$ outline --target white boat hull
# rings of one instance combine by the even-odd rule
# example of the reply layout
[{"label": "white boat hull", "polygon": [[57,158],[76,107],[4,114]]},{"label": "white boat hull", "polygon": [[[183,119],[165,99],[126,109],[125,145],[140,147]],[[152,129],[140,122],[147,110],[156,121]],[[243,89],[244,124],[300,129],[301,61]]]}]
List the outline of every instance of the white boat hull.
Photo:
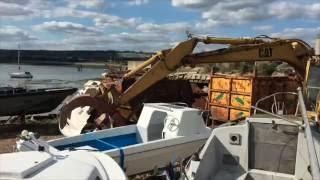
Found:
[{"label": "white boat hull", "polygon": [[[101,152],[110,156],[125,170],[128,176],[154,170],[154,168],[163,168],[171,162],[191,156],[193,152],[203,145],[209,136],[212,130],[205,126],[200,110],[191,108],[161,103],[150,104],[145,104],[137,125],[132,125],[88,133],[54,140],[48,142],[50,151],[54,151],[59,150],[66,153],[76,150],[85,150]],[[37,148],[31,142],[25,141],[18,145],[20,150],[33,150]],[[78,124],[68,121],[69,126],[67,126],[70,131]],[[63,129],[60,131],[65,131],[68,129]],[[88,117],[86,115],[84,119]]]},{"label": "white boat hull", "polygon": [[111,137],[115,137],[115,135],[123,135],[124,132],[131,134],[136,132],[136,125],[130,125],[130,126],[111,129],[86,134],[73,137],[65,138],[54,140],[48,142],[51,146],[55,147],[63,151],[61,147],[65,147],[71,145],[69,148],[71,147],[75,149],[97,150],[106,154],[113,158],[116,162],[126,170],[126,174],[130,176],[131,175],[137,174],[152,170],[156,167],[161,168],[178,159],[183,159],[189,156],[205,143],[209,135],[205,134],[188,137],[183,136],[174,138],[166,139],[161,139],[153,141],[142,143],[135,144],[123,147],[118,147],[108,150],[102,151],[98,149],[93,146],[88,145],[77,147],[72,147],[72,144],[77,144],[75,143],[96,140],[100,140],[104,138]]},{"label": "white boat hull", "polygon": [[29,151],[27,152],[19,152],[3,154],[0,154],[0,179],[31,179],[29,180],[38,179],[68,179],[89,180],[93,179],[110,180],[116,179],[123,180],[127,179],[126,175],[116,162],[110,157],[104,154],[97,152],[75,151],[71,151],[67,154],[62,154],[58,151],[49,153],[41,151]]},{"label": "white boat hull", "polygon": [[[164,146],[156,148],[151,148],[147,150],[144,150],[145,147],[142,146],[134,148],[135,147],[124,149],[124,169],[126,170],[126,174],[130,176],[131,175],[137,174],[149,171],[151,171],[156,168],[162,168],[166,166],[171,162],[174,162],[178,160],[181,160],[188,157],[200,147],[205,143],[205,139],[197,140],[169,146]],[[110,155],[114,160],[121,164],[121,158],[118,156],[112,156],[113,152],[106,152],[106,154]],[[165,142],[159,142],[160,144]],[[136,151],[138,152],[131,152]]]}]

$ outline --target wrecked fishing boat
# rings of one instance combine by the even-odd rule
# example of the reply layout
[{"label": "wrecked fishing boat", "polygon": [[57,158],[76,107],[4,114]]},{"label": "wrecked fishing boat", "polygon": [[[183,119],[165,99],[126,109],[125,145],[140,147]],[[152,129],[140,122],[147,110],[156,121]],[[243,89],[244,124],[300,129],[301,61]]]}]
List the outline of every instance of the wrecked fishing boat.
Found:
[{"label": "wrecked fishing boat", "polygon": [[76,92],[77,88],[52,88],[32,89],[28,89],[19,87],[13,88],[15,87],[0,87],[0,116],[11,116],[20,115],[37,114],[49,112],[56,108],[66,97]]},{"label": "wrecked fishing boat", "polygon": [[[279,115],[285,112],[280,108],[276,113],[268,112],[255,106],[254,109],[268,114],[256,114],[246,119],[244,123],[232,126],[221,127],[214,129],[210,137],[199,154],[195,153],[194,158],[187,164],[186,173],[187,179],[211,179],[240,180],[274,179],[279,180],[308,179],[320,179],[319,173],[320,151],[320,133],[318,128],[314,122],[309,123],[305,106],[301,90],[298,90],[298,96],[299,102],[296,106],[300,108],[301,116],[296,115],[288,116]],[[270,98],[275,98],[276,94]]]},{"label": "wrecked fishing boat", "polygon": [[[126,170],[126,175],[132,175],[153,170],[155,168],[161,168],[165,166],[172,160],[185,158],[201,146],[206,141],[212,130],[205,125],[202,115],[202,111],[196,109],[178,105],[165,103],[151,103],[144,105],[142,112],[136,125],[131,125],[104,130],[48,141],[49,152],[59,150],[63,152],[69,152],[81,150],[94,151],[102,152],[110,156],[118,162],[122,168]],[[27,140],[18,142],[18,146],[21,151],[36,150],[38,146],[36,143]],[[79,118],[76,122],[69,122],[61,131],[62,133],[73,132],[79,122]],[[89,116],[85,110],[78,111],[82,117],[88,118]],[[84,117],[83,113],[88,115]]]}]

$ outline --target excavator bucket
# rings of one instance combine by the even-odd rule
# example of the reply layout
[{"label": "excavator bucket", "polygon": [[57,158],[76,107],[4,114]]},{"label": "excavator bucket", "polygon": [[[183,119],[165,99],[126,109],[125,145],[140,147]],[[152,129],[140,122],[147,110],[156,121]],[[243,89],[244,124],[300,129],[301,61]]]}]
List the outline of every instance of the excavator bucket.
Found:
[{"label": "excavator bucket", "polygon": [[122,126],[128,124],[125,120],[117,118],[116,121],[114,117],[118,117],[116,108],[114,105],[106,103],[105,101],[100,98],[96,97],[92,97],[87,95],[83,95],[77,97],[62,107],[60,114],[59,123],[59,128],[62,134],[66,136],[72,136],[77,135],[84,131],[86,127],[91,130],[96,129],[100,129],[105,128]]}]

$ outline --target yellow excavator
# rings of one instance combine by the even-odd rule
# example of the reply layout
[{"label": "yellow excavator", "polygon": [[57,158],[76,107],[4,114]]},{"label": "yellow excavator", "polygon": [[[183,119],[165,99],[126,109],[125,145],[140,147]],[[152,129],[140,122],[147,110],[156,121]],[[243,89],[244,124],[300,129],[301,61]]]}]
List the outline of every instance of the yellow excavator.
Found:
[{"label": "yellow excavator", "polygon": [[[177,44],[174,48],[160,51],[128,73],[123,76],[124,80],[134,77],[146,67],[152,65],[150,69],[142,74],[139,78],[123,92],[111,103],[106,102],[97,97],[85,96],[79,96],[67,104],[61,109],[60,126],[61,130],[67,123],[67,119],[70,118],[72,110],[78,107],[90,106],[91,115],[90,119],[96,126],[101,128],[101,123],[108,127],[113,127],[125,125],[129,123],[130,114],[134,111],[134,107],[129,106],[130,102],[145,92],[149,88],[168,76],[178,68],[185,65],[192,65],[218,63],[240,62],[279,61],[285,62],[292,66],[296,71],[298,75],[302,79],[302,84],[305,95],[310,95],[310,88],[312,89],[313,95],[311,99],[314,106],[313,110],[317,118],[319,115],[319,95],[314,95],[314,90],[318,92],[320,76],[319,56],[314,56],[314,50],[304,41],[297,39],[287,39],[269,38],[264,36],[253,38],[229,38],[207,37],[192,37],[187,40]],[[228,45],[230,47],[211,51],[196,53],[192,53],[198,43],[224,45]]]}]

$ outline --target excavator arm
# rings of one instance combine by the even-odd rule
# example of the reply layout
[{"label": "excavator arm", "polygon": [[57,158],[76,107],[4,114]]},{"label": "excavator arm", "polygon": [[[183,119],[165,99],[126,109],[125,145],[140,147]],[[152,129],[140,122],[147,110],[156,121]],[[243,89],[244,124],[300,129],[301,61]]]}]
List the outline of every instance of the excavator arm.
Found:
[{"label": "excavator arm", "polygon": [[[182,65],[194,64],[222,63],[231,62],[238,62],[271,61],[281,61],[286,62],[295,68],[298,73],[304,78],[307,61],[312,56],[312,50],[307,44],[300,40],[286,40],[278,39],[266,41],[259,39],[248,39],[216,38],[193,38],[180,43],[171,50],[160,52],[132,71],[124,76],[128,77],[132,76],[143,68],[150,64],[154,64],[150,70],[143,75],[120,96],[120,104],[125,104],[154,84],[162,79]],[[228,48],[207,52],[191,54],[198,42],[202,42],[206,44],[225,44],[232,45]]]},{"label": "excavator arm", "polygon": [[[89,106],[91,111],[82,111],[90,114],[90,118],[83,121],[87,122],[94,122],[96,128],[111,127],[121,126],[127,124],[130,117],[134,111],[128,109],[129,116],[124,115],[123,109],[133,99],[144,92],[150,87],[166,77],[167,75],[184,65],[192,65],[208,63],[245,62],[264,61],[281,61],[286,62],[294,67],[299,74],[303,77],[308,74],[306,71],[307,63],[313,54],[312,50],[307,44],[300,40],[284,39],[267,39],[255,38],[251,39],[235,38],[214,38],[210,37],[202,38],[195,37],[180,43],[171,49],[160,51],[140,65],[125,75],[124,78],[129,78],[135,75],[147,66],[152,64],[152,68],[137,79],[126,91],[121,94],[119,98],[110,105],[102,99],[98,97],[79,96],[72,100],[62,107],[59,121],[61,132],[68,131],[73,132],[74,124],[79,124],[77,117],[73,118],[72,113],[74,109]],[[219,44],[230,45],[229,48],[222,49],[206,52],[192,54],[193,50],[199,42],[206,44]],[[80,132],[83,127],[79,127],[76,132]]]},{"label": "excavator arm", "polygon": [[[183,58],[188,55],[191,54],[198,41],[195,37],[191,39],[180,43],[170,51],[166,53],[158,53],[156,57],[152,57],[146,62],[153,62],[157,60],[150,70],[147,72],[138,80],[130,87],[124,92],[120,98],[120,103],[125,104],[151,86],[164,78],[173,71],[179,67]],[[125,75],[125,77],[132,76],[133,74]],[[136,72],[138,70],[133,70]],[[141,67],[136,68],[140,69]]]}]

